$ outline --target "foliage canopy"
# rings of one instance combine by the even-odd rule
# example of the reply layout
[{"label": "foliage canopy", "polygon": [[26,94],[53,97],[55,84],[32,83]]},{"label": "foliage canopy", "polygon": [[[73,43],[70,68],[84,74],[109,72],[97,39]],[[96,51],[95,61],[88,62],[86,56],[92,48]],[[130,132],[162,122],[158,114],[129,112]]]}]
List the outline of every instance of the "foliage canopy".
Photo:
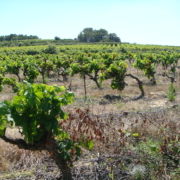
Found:
[{"label": "foliage canopy", "polygon": [[108,34],[108,31],[104,29],[94,30],[92,29],[94,28],[85,28],[78,36],[78,40],[81,42],[98,42],[102,41],[107,42],[121,42],[120,38],[114,33],[112,33]]}]

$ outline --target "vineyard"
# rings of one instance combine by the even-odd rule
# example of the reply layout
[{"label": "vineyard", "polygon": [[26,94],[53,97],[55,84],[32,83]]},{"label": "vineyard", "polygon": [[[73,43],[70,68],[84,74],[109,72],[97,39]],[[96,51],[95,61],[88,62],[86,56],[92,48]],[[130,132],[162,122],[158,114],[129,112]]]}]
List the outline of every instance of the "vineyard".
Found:
[{"label": "vineyard", "polygon": [[44,46],[0,47],[0,121],[0,179],[80,179],[134,179],[174,179],[180,179],[180,125],[179,121],[180,85],[180,47],[167,46],[111,43],[97,44],[50,45]]}]

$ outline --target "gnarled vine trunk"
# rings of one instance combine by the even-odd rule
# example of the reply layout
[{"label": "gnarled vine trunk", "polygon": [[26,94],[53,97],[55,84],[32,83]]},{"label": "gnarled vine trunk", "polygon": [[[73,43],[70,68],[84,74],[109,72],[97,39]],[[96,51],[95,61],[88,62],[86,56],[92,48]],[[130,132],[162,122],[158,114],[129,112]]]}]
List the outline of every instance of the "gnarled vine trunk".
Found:
[{"label": "gnarled vine trunk", "polygon": [[145,94],[143,86],[143,82],[141,81],[136,77],[130,74],[126,74],[126,76],[129,76],[137,81],[138,83],[139,88],[141,92],[141,94],[137,99],[144,97]]},{"label": "gnarled vine trunk", "polygon": [[51,158],[55,161],[56,165],[58,166],[62,173],[63,180],[71,180],[73,179],[72,176],[71,170],[69,166],[67,164],[62,158],[59,152],[57,147],[58,145],[56,140],[54,139],[52,134],[48,134],[47,137],[45,147],[46,145],[46,149],[50,154]]}]

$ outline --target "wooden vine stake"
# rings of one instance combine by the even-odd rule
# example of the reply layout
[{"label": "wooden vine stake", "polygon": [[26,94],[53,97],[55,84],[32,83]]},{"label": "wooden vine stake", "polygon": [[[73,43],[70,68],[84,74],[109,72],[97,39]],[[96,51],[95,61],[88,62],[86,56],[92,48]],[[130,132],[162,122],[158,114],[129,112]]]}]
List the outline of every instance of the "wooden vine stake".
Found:
[{"label": "wooden vine stake", "polygon": [[83,77],[84,82],[84,86],[85,98],[85,102],[87,100],[87,96],[86,83],[86,77],[85,73]]}]

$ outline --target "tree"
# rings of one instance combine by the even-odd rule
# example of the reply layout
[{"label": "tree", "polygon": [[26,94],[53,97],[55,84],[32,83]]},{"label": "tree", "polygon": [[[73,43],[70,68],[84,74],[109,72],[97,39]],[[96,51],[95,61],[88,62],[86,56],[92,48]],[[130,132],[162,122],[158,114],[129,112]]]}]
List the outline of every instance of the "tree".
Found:
[{"label": "tree", "polygon": [[77,39],[81,42],[84,42],[84,36],[82,32],[78,35]]},{"label": "tree", "polygon": [[94,28],[86,28],[77,36],[79,37],[77,37],[80,42],[96,42],[105,41],[116,42],[120,42],[120,38],[118,37],[117,36],[115,33],[112,33],[108,34],[108,31],[104,29],[94,30],[92,29]]},{"label": "tree", "polygon": [[21,34],[17,35],[18,34],[9,34],[11,35],[0,36],[0,41],[6,41],[19,40],[34,39],[40,39],[36,36],[30,35],[31,36]]},{"label": "tree", "polygon": [[60,40],[60,37],[56,36],[53,38],[56,40]]},{"label": "tree", "polygon": [[117,33],[111,33],[108,35],[108,39],[113,42],[121,42],[120,38],[115,34]]},{"label": "tree", "polygon": [[0,36],[0,41],[5,41],[5,37],[4,36]]},{"label": "tree", "polygon": [[101,41],[108,36],[108,31],[104,29],[99,29],[101,30],[95,30],[94,33],[95,42],[97,42]]},{"label": "tree", "polygon": [[82,33],[83,34],[83,38],[85,42],[93,42],[93,29],[91,28],[85,28]]}]

